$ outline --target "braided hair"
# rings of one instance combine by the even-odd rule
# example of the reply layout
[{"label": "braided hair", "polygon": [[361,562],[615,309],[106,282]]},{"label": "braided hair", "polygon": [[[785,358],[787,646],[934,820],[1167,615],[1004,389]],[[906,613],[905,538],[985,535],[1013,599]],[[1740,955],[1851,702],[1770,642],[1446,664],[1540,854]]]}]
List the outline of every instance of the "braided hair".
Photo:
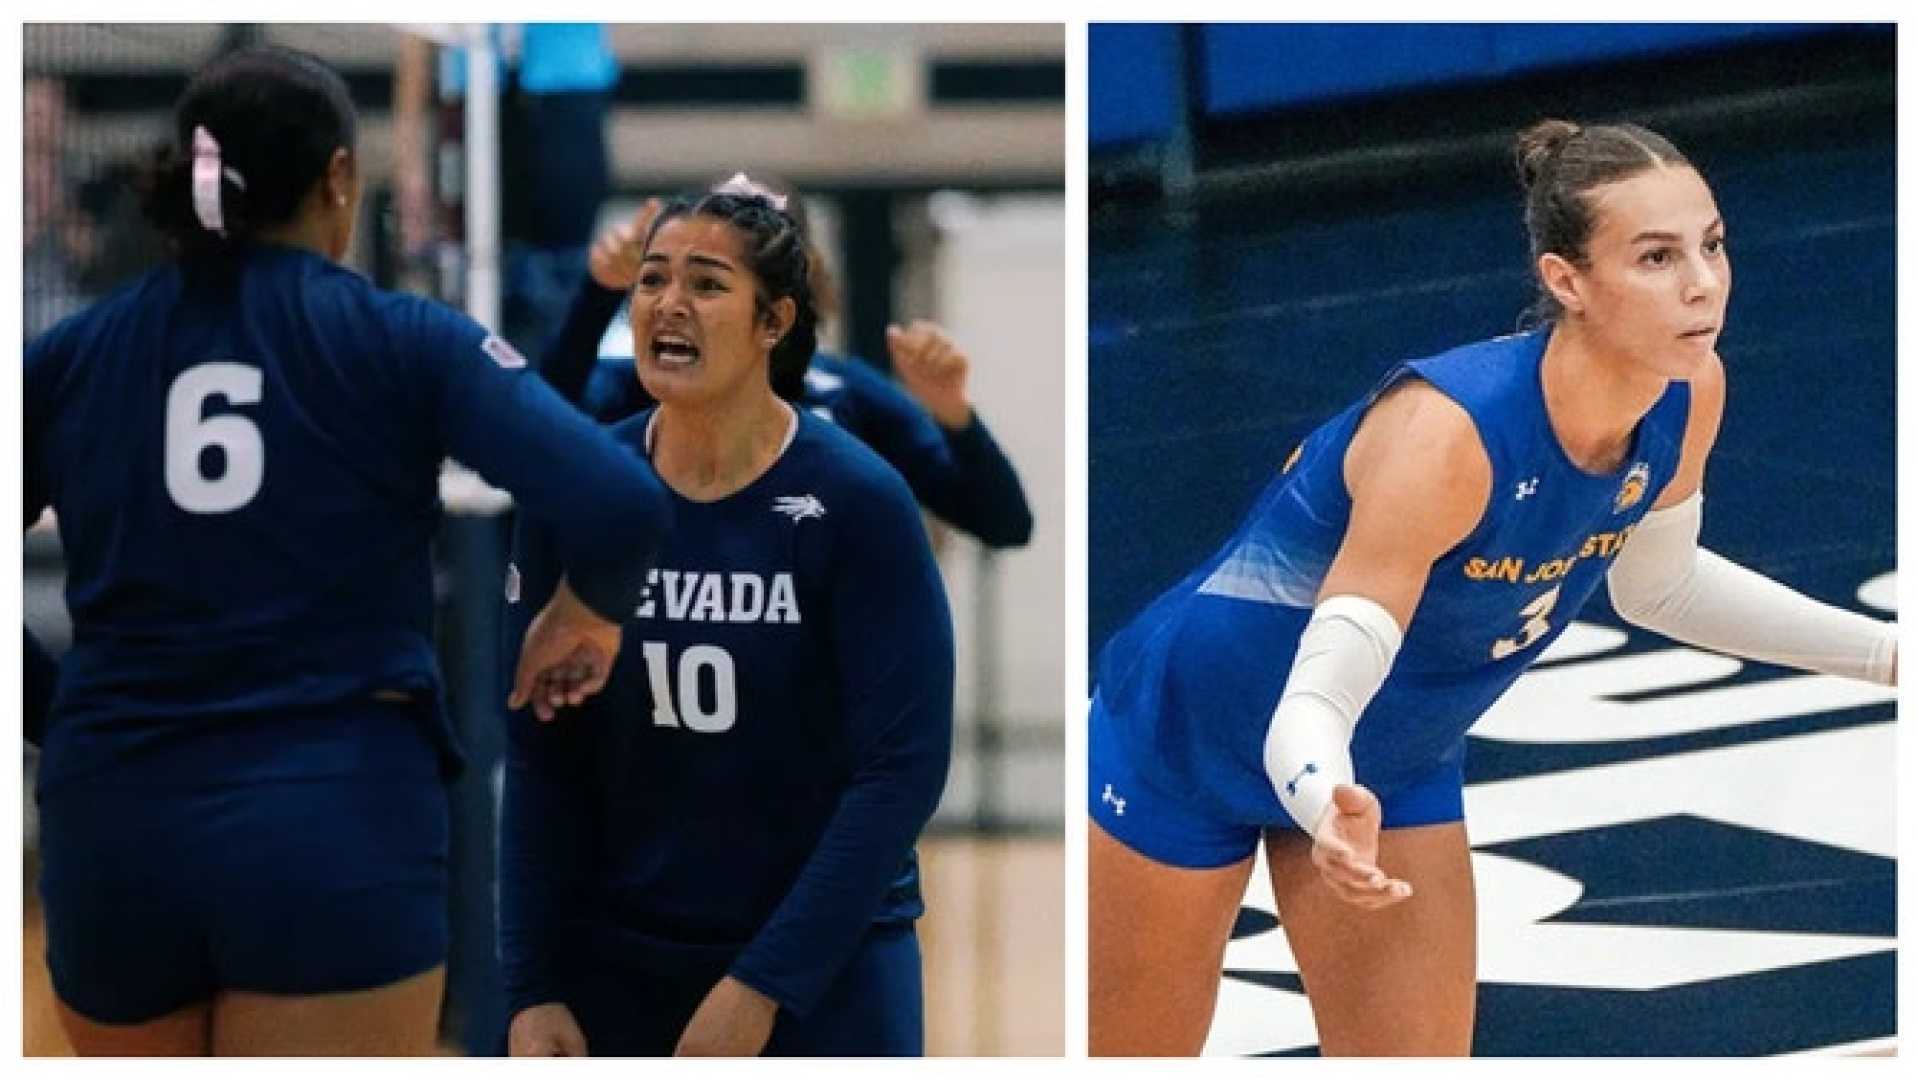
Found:
[{"label": "braided hair", "polygon": [[771,350],[769,372],[772,388],[783,400],[796,401],[804,394],[804,377],[817,346],[819,311],[811,284],[809,244],[796,220],[767,194],[724,191],[681,196],[663,207],[652,224],[647,244],[666,221],[679,217],[703,216],[725,221],[741,234],[746,264],[760,282],[754,305],[761,318],[769,316],[776,300],[791,297],[797,310],[793,324]]}]

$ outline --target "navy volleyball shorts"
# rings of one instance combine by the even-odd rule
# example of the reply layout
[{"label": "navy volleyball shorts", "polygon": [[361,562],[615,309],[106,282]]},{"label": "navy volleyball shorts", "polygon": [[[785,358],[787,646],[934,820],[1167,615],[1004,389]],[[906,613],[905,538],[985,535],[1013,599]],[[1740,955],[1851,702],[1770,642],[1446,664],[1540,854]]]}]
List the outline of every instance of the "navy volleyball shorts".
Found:
[{"label": "navy volleyball shorts", "polygon": [[[310,752],[290,770],[241,768],[251,779],[193,775],[183,764],[209,762],[208,751],[197,749],[102,777],[71,781],[41,798],[41,888],[46,917],[49,966],[55,991],[71,1009],[99,1023],[130,1024],[154,1019],[227,990],[282,994],[313,994],[378,988],[443,964],[447,947],[448,803],[436,753],[401,706],[371,705],[342,716],[302,715],[285,743]],[[232,725],[239,743],[287,729],[267,716]],[[303,735],[322,730],[353,734],[303,742]]]},{"label": "navy volleyball shorts", "polygon": [[[780,1009],[763,1055],[775,1057],[868,1057],[921,1056],[925,1052],[922,962],[916,932],[912,924],[882,924],[872,926],[825,994],[803,1018]],[[592,1056],[670,1056],[694,1011],[727,970],[726,958],[677,965],[620,958],[620,948],[603,949],[594,964],[576,963],[561,995],[580,1026]]]},{"label": "navy volleyball shorts", "polygon": [[[1138,853],[1163,864],[1190,869],[1209,869],[1232,865],[1252,855],[1266,830],[1295,828],[1288,818],[1258,822],[1225,821],[1165,790],[1146,769],[1136,766],[1121,745],[1113,726],[1096,695],[1090,708],[1088,728],[1088,810],[1092,819],[1108,834]],[[1384,828],[1403,828],[1462,820],[1462,758],[1451,754],[1447,760],[1417,779],[1374,794],[1380,798]]]}]

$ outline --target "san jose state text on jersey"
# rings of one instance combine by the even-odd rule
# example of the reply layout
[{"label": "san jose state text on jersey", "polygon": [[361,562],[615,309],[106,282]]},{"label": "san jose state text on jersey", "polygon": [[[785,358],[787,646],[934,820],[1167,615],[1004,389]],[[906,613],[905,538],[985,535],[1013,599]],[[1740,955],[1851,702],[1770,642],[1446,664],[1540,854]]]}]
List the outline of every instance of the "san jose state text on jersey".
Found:
[{"label": "san jose state text on jersey", "polygon": [[1601,581],[1605,570],[1676,470],[1690,406],[1689,386],[1675,380],[1640,423],[1618,468],[1595,474],[1570,461],[1550,424],[1539,374],[1548,334],[1541,330],[1473,344],[1394,367],[1374,392],[1314,430],[1288,460],[1235,533],[1211,559],[1155,601],[1109,642],[1101,661],[1097,693],[1132,761],[1223,821],[1286,821],[1261,761],[1265,731],[1326,573],[1340,548],[1352,505],[1342,473],[1346,450],[1373,401],[1405,379],[1421,379],[1467,412],[1490,461],[1492,480],[1483,517],[1465,539],[1435,562],[1392,669],[1355,728],[1352,749],[1357,778],[1383,794],[1461,756],[1466,728],[1556,639]]}]

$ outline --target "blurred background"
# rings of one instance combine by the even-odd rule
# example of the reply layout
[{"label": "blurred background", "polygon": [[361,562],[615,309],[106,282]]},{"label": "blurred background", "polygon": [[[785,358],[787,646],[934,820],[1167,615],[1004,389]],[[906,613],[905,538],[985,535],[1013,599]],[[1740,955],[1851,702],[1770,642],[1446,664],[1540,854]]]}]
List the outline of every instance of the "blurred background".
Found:
[{"label": "blurred background", "polygon": [[[584,266],[582,236],[629,214],[644,198],[699,187],[736,170],[773,173],[799,189],[842,294],[840,318],[822,328],[822,346],[889,370],[885,326],[921,317],[940,323],[971,360],[970,398],[1019,473],[1035,522],[1029,543],[994,551],[928,517],[952,602],[959,653],[955,757],[945,797],[921,850],[929,913],[923,922],[930,1053],[1052,1055],[1063,1050],[1062,686],[1063,534],[1065,35],[1060,25],[564,25],[27,24],[24,30],[24,329],[28,338],[163,258],[128,185],[136,163],[167,137],[170,110],[193,70],[223,50],[264,41],[314,52],[345,75],[360,112],[359,158],[367,193],[350,263],[383,286],[439,296],[506,334],[530,357],[561,315]],[[455,790],[453,933],[444,1039],[448,1052],[486,1052],[504,1023],[492,937],[493,824],[504,678],[498,659],[499,600],[507,537],[505,497],[452,468],[443,487],[449,511],[438,548],[442,667],[472,764]],[[65,1053],[46,984],[33,871],[32,750],[25,761],[26,1053]],[[45,521],[25,538],[25,620],[56,653],[68,643],[58,531]],[[497,78],[466,57],[498,57]]]},{"label": "blurred background", "polygon": [[[1669,136],[1703,172],[1726,220],[1735,281],[1720,349],[1730,394],[1711,473],[1703,542],[1728,557],[1829,602],[1888,618],[1895,609],[1895,27],[1786,24],[1092,25],[1089,34],[1089,660],[1140,608],[1215,551],[1303,435],[1368,390],[1393,363],[1512,331],[1534,292],[1511,149],[1517,131],[1540,118],[1640,122]],[[1895,1028],[1895,871],[1892,692],[1707,656],[1623,627],[1600,592],[1570,633],[1480,724],[1471,740],[1466,798],[1482,907],[1477,1053],[1715,1055],[1889,1049]],[[1317,1039],[1260,873],[1230,949],[1211,1053],[1309,1053]]]}]

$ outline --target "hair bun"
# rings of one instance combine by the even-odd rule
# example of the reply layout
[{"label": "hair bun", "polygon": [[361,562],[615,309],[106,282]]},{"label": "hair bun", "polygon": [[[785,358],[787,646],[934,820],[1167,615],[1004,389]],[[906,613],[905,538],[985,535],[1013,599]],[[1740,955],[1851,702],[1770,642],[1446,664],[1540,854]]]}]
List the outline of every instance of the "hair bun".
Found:
[{"label": "hair bun", "polygon": [[1521,185],[1528,190],[1533,188],[1552,160],[1583,129],[1577,124],[1566,120],[1549,119],[1538,122],[1523,130],[1517,137],[1515,149],[1515,161]]}]

